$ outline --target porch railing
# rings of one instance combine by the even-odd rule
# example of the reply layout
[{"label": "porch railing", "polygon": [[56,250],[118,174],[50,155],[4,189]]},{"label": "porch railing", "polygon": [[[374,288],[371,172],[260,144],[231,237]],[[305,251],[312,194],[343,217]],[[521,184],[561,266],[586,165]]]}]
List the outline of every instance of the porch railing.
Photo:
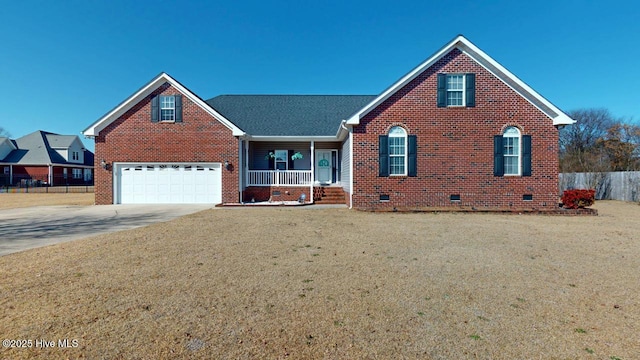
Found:
[{"label": "porch railing", "polygon": [[311,170],[248,170],[247,186],[309,186],[312,182],[312,174]]}]

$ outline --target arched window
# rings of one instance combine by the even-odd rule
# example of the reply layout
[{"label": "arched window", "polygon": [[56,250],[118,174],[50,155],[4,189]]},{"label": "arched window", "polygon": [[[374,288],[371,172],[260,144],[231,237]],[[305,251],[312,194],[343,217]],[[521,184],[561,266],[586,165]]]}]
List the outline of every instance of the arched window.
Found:
[{"label": "arched window", "polygon": [[389,175],[407,175],[407,132],[401,126],[395,126],[390,129],[388,134],[389,158]]},{"label": "arched window", "polygon": [[521,135],[518,128],[511,126],[505,129],[503,133],[503,145],[504,167],[504,175],[521,175],[521,170],[520,162],[521,152],[520,139]]}]

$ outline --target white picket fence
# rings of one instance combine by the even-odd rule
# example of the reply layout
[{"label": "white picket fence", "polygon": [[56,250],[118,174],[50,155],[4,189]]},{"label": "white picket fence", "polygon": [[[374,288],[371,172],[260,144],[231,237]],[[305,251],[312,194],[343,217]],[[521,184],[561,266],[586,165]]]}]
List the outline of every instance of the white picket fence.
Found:
[{"label": "white picket fence", "polygon": [[568,189],[596,189],[596,194],[595,196],[597,200],[613,200],[632,201],[636,202],[640,201],[640,171],[633,171],[631,172],[613,172],[591,173],[561,173],[559,177],[559,184],[561,192]]}]

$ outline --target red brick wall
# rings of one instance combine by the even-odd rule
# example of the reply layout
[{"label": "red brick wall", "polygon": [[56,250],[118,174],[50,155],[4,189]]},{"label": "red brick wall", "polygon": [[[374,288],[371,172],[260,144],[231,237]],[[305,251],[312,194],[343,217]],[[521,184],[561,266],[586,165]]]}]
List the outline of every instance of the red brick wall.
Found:
[{"label": "red brick wall", "polygon": [[[412,208],[465,206],[481,209],[515,209],[522,208],[553,209],[558,205],[558,131],[552,124],[552,120],[467,56],[455,49],[367,115],[354,130],[354,186],[353,195],[354,207],[367,209],[386,207]],[[409,134],[417,135],[417,177],[378,177],[378,135],[385,135],[393,125],[403,126]],[[493,177],[493,135],[500,135],[506,126],[517,126],[523,135],[532,135],[532,177]],[[437,108],[437,73],[476,73],[476,107]],[[459,194],[462,201],[453,203],[449,199],[451,194]],[[391,201],[380,203],[380,194],[388,194]],[[533,194],[533,201],[523,201],[523,194]]]},{"label": "red brick wall", "polygon": [[[21,179],[26,179],[39,180],[44,183],[49,183],[49,170],[48,166],[45,165],[41,166],[13,166],[13,180],[14,184],[20,183]],[[70,185],[84,185],[84,172],[79,179],[73,179],[73,167],[67,167],[67,179],[64,178],[64,166],[53,166],[52,182],[51,186]]]},{"label": "red brick wall", "polygon": [[96,204],[113,204],[113,168],[103,169],[100,165],[102,158],[111,165],[115,162],[220,162],[229,161],[233,166],[228,169],[223,168],[222,179],[222,202],[237,202],[239,198],[238,179],[238,140],[232,135],[232,131],[183,95],[183,123],[151,123],[151,98],[159,94],[168,95],[179,94],[178,90],[166,83],[141,101],[102,131],[95,139],[95,188]]},{"label": "red brick wall", "polygon": [[39,180],[44,183],[49,181],[49,171],[48,166],[13,166],[13,184],[16,185],[20,184],[21,180],[24,179]]},{"label": "red brick wall", "polygon": [[84,169],[80,168],[81,172],[80,178],[73,178],[73,167],[66,167],[67,171],[67,176],[65,180],[64,175],[64,167],[59,167],[53,166],[53,185],[81,185],[85,184],[84,179]]},{"label": "red brick wall", "polygon": [[[307,186],[302,187],[298,186],[250,186],[252,187],[247,187],[243,193],[243,202],[251,202],[252,198],[257,202],[269,201],[270,197],[272,201],[297,201],[303,192],[306,196],[305,202],[309,202],[309,187]],[[273,192],[279,192],[279,196]]]}]

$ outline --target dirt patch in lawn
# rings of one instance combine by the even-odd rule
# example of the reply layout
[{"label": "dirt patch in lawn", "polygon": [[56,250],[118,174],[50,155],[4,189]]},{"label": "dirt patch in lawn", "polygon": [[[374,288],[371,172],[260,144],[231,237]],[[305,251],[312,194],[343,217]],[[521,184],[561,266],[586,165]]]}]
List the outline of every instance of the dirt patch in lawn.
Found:
[{"label": "dirt patch in lawn", "polygon": [[[161,224],[0,257],[0,335],[5,339],[33,340],[30,348],[0,348],[0,358],[285,358],[319,358],[512,359],[517,358],[568,359],[634,359],[640,351],[640,312],[637,274],[640,264],[640,205],[620,202],[598,202],[598,217],[574,217],[441,213],[402,214],[358,212],[340,209],[278,208],[213,209]],[[55,348],[35,348],[40,340],[55,341]],[[69,348],[60,348],[60,339],[68,339]]]},{"label": "dirt patch in lawn", "polygon": [[53,205],[93,205],[95,197],[93,193],[0,193],[0,209],[16,208]]}]

